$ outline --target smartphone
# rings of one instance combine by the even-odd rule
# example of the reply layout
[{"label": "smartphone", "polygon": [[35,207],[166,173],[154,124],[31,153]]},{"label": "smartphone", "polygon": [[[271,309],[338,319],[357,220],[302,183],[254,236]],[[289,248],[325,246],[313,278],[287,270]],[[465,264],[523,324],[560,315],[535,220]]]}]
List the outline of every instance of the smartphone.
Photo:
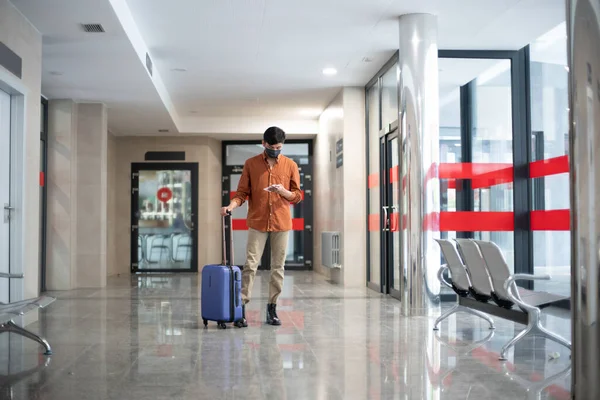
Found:
[{"label": "smartphone", "polygon": [[272,192],[274,191],[277,185],[272,185],[264,189],[265,191]]}]

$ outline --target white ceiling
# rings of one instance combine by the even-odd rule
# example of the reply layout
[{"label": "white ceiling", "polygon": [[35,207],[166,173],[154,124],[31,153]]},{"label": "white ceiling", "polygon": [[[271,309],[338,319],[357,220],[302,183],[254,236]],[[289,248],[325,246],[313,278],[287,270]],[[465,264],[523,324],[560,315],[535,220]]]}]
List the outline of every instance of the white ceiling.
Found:
[{"label": "white ceiling", "polygon": [[[439,16],[439,47],[443,49],[518,49],[531,42],[564,20],[564,0],[260,0],[51,0],[11,0],[44,35],[43,66],[43,92],[50,98],[72,98],[82,101],[103,101],[109,106],[109,126],[113,132],[124,135],[157,134],[158,129],[166,128],[184,134],[256,134],[273,124],[278,124],[291,133],[316,134],[318,116],[343,85],[363,86],[391,56],[397,47],[398,37],[397,16],[411,12],[430,12]],[[105,34],[87,34],[81,31],[79,23],[100,23],[107,29]],[[152,55],[155,72],[153,78],[146,72],[143,62],[146,49]],[[340,71],[336,77],[323,77],[322,68],[332,66]],[[371,63],[362,62],[364,57],[373,58]],[[187,72],[176,72],[175,68],[184,68]],[[50,72],[63,73],[58,77]]]}]

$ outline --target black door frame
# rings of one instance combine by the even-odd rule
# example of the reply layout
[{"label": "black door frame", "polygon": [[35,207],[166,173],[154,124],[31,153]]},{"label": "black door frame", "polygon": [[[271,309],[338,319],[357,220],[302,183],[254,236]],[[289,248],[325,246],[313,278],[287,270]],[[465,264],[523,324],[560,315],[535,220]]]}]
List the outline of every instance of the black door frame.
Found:
[{"label": "black door frame", "polygon": [[40,292],[44,292],[47,290],[46,285],[46,274],[47,264],[46,260],[47,246],[47,177],[48,155],[48,100],[41,96],[41,113],[40,136],[40,142],[42,158],[40,161],[40,186],[41,190],[40,231],[40,273],[39,282]]},{"label": "black door frame", "polygon": [[[365,122],[366,142],[365,151],[367,168],[369,168],[370,162],[370,120],[375,117],[377,120],[377,125],[380,138],[382,130],[387,128],[382,126],[382,86],[381,82],[382,78],[399,60],[399,51],[396,51],[394,54],[369,82],[365,87]],[[381,229],[383,225],[382,219],[380,216],[380,232],[371,232],[369,229],[369,219],[371,203],[369,189],[369,175],[376,171],[367,170],[367,180],[365,184],[367,188],[366,193],[366,213],[367,217],[366,226],[366,279],[367,287],[380,293],[387,293],[386,289],[386,273],[383,266],[385,253],[384,252],[383,241],[380,241],[380,259],[379,266],[375,266],[371,265],[371,250],[370,241],[372,233],[382,235]],[[370,106],[368,92],[372,87],[376,87],[378,100],[377,115],[373,116],[369,115]],[[372,268],[380,268],[380,283],[371,282],[371,272]],[[380,205],[383,204],[383,198],[381,194],[381,183],[380,185]],[[382,162],[380,154],[380,164],[378,173],[381,174]],[[399,92],[400,82],[397,82],[398,94]],[[391,132],[390,126],[388,126],[386,131]]]},{"label": "black door frame", "polygon": [[[295,262],[291,263],[286,262],[285,267],[286,270],[312,270],[314,263],[314,233],[313,224],[314,220],[313,187],[313,140],[290,139],[285,141],[286,144],[308,144],[308,151],[309,163],[305,165],[298,165],[300,174],[304,176],[303,185],[302,189],[305,193],[305,197],[303,201],[302,216],[305,222],[304,237],[304,263]],[[247,140],[243,141],[222,141],[222,205],[228,205],[230,201],[230,187],[229,176],[236,174],[241,174],[243,169],[243,165],[227,165],[227,152],[226,150],[228,145],[257,145],[261,144],[261,140]],[[261,270],[270,270],[270,240],[267,240],[259,268]],[[230,224],[226,222],[226,234],[228,235],[231,228]],[[298,248],[299,242],[294,248]]]},{"label": "black door frame", "polygon": [[[387,218],[380,218],[381,248],[381,255],[380,270],[381,268],[382,293],[387,294],[399,300],[401,296],[400,290],[391,287],[394,276],[394,234],[391,228],[392,219],[391,216],[394,211],[400,213],[400,204],[393,205],[393,185],[391,182],[391,172],[392,148],[391,143],[395,138],[398,142],[398,152],[400,149],[400,135],[398,122],[397,120],[380,132],[380,198],[382,209],[387,209]],[[398,168],[400,168],[400,154],[398,154]],[[398,224],[401,224],[402,218],[399,214]],[[400,193],[398,193],[398,201],[401,199]],[[400,253],[397,258],[401,260]],[[401,250],[400,245],[397,250]]]},{"label": "black door frame", "polygon": [[[131,163],[131,202],[130,217],[131,239],[130,266],[132,274],[137,273],[156,273],[173,272],[186,273],[198,271],[198,174],[199,164],[190,162],[180,163],[164,162],[166,163],[159,162],[155,163]],[[190,263],[190,269],[162,269],[140,270],[137,262],[138,256],[138,231],[136,213],[139,206],[139,171],[158,171],[160,170],[183,170],[190,171],[191,175],[192,221],[193,229],[190,233],[192,238],[192,251]]]}]

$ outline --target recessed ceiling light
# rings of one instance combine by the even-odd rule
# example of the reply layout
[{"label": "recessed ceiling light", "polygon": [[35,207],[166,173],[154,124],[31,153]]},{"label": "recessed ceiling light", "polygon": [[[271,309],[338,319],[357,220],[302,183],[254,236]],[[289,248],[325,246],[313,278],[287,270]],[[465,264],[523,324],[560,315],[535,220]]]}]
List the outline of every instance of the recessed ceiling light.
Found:
[{"label": "recessed ceiling light", "polygon": [[327,67],[329,68],[324,68],[322,72],[323,72],[324,75],[329,76],[333,76],[337,74],[337,70],[335,68]]},{"label": "recessed ceiling light", "polygon": [[188,70],[184,68],[173,68],[172,71],[177,72],[185,72]]},{"label": "recessed ceiling light", "polygon": [[159,129],[158,132],[161,133],[168,133],[169,131],[169,129]]},{"label": "recessed ceiling light", "polygon": [[366,57],[363,57],[362,61],[366,63],[369,63],[373,61],[375,59],[372,57],[364,56]]},{"label": "recessed ceiling light", "polygon": [[61,72],[56,71],[52,71],[51,70],[50,75],[57,76],[61,76],[64,74]]}]

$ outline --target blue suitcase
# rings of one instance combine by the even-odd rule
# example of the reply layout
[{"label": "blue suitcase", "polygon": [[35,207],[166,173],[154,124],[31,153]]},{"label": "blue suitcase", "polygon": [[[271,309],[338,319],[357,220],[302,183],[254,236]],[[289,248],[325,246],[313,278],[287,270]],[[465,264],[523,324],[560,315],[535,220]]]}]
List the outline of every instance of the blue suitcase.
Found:
[{"label": "blue suitcase", "polygon": [[202,273],[201,298],[201,314],[205,328],[209,321],[216,321],[220,329],[226,329],[225,323],[239,321],[242,317],[241,278],[241,271],[239,267],[233,265],[233,235],[230,228],[230,252],[231,256],[228,260],[226,256],[225,233],[225,216],[223,219],[223,261],[221,265],[213,264],[204,266]]}]

